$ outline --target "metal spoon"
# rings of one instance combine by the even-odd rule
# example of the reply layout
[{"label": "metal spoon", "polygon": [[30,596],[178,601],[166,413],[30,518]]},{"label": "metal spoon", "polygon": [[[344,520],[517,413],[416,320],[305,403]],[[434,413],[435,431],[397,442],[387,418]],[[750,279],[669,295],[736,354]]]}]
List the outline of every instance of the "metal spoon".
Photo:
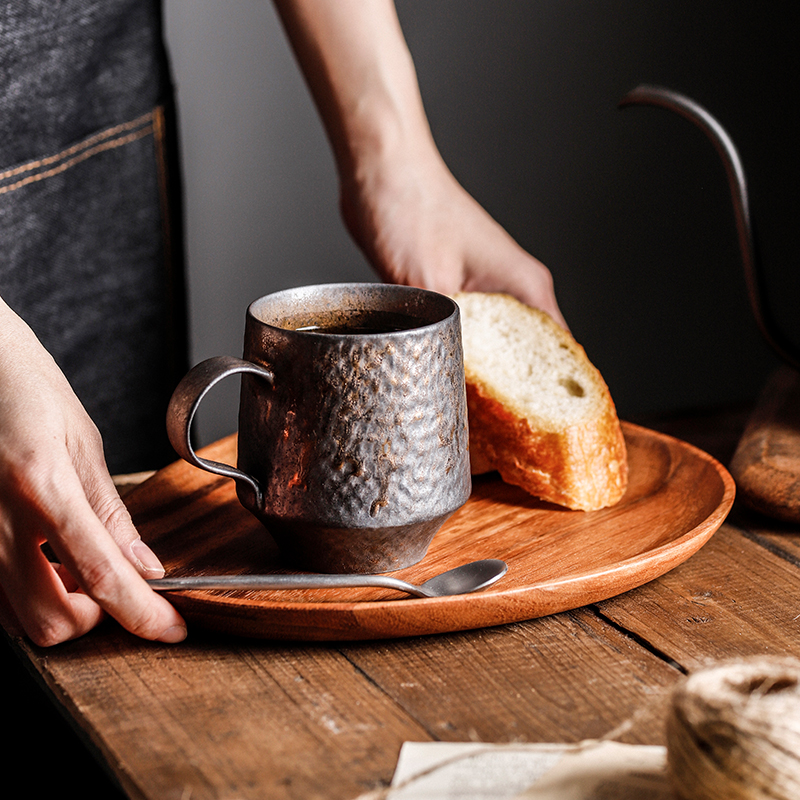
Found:
[{"label": "metal spoon", "polygon": [[501,578],[508,570],[507,564],[503,560],[487,559],[465,564],[435,576],[418,586],[386,575],[368,575],[348,574],[336,575],[314,574],[284,575],[217,575],[165,578],[149,580],[149,585],[157,591],[201,589],[306,589],[310,588],[377,587],[395,589],[415,596],[428,598],[471,593],[487,587]]}]

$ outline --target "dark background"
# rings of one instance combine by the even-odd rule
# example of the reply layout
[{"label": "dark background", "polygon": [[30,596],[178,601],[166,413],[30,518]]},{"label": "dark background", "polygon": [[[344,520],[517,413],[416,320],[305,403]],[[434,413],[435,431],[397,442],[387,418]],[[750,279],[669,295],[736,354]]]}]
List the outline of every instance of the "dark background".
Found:
[{"label": "dark background", "polygon": [[[687,94],[714,114],[737,143],[747,174],[771,303],[783,328],[798,342],[797,213],[797,27],[789,4],[712,0],[566,2],[562,0],[399,0],[397,4],[437,142],[455,175],[522,245],[546,263],[554,274],[560,304],[575,335],[604,374],[622,417],[746,401],[754,397],[777,362],[761,338],[749,308],[727,181],[717,153],[697,127],[669,111],[642,107],[617,110],[620,97],[640,83],[658,84]],[[373,274],[348,239],[339,220],[335,174],[327,142],[271,5],[265,0],[220,3],[216,0],[167,0],[167,19],[180,105],[187,200],[193,360],[221,353],[240,354],[244,309],[256,296],[285,286],[337,280],[373,280]],[[201,414],[201,438],[207,441],[235,429],[236,385],[214,390]]]}]

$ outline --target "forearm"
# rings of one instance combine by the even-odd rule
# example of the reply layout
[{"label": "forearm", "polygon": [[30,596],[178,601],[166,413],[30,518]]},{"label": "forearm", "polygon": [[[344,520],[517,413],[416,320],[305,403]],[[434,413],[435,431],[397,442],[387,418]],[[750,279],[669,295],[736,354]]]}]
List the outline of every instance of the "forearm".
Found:
[{"label": "forearm", "polygon": [[350,176],[364,157],[393,157],[401,151],[413,156],[432,149],[432,142],[411,55],[406,45],[392,0],[273,0],[305,77],[327,132],[341,176]]},{"label": "forearm", "polygon": [[547,311],[562,323],[548,270],[526,252],[461,187],[443,161],[430,132],[412,60],[392,0],[273,0],[304,74],[330,140],[339,173],[341,214],[351,235],[381,277],[391,282],[415,285],[448,293],[460,290],[505,291]]}]

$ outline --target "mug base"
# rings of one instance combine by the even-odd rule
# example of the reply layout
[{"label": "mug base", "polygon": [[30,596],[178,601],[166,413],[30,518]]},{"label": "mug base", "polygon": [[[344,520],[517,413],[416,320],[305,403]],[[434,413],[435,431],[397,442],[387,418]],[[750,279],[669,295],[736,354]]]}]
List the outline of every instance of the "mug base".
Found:
[{"label": "mug base", "polygon": [[282,560],[287,568],[330,574],[375,574],[395,571],[414,565],[424,558],[435,535],[453,511],[430,520],[393,527],[359,528],[334,528],[299,522],[288,523],[284,520],[262,520],[279,548]]}]

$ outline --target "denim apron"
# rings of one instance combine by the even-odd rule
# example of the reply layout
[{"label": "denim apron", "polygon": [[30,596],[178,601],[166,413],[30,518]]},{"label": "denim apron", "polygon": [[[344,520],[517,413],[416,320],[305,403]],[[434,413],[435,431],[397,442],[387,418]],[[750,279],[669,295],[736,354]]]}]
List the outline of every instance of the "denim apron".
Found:
[{"label": "denim apron", "polygon": [[[176,164],[170,79],[162,43],[161,11],[157,0],[0,0],[0,297],[28,323],[58,363],[103,435],[109,469],[114,473],[154,469],[175,458],[165,435],[165,412],[169,395],[186,368],[184,296],[176,187],[172,165]],[[121,797],[39,688],[33,687],[5,641],[0,642],[0,678],[17,711],[14,736],[0,747],[0,762],[23,776],[31,790],[45,796],[73,784],[86,796]]]},{"label": "denim apron", "polygon": [[102,434],[111,473],[154,469],[175,458],[165,435],[165,413],[169,395],[186,367],[184,300],[180,239],[174,235],[180,221],[172,165],[176,163],[170,77],[162,41],[161,8],[155,0],[0,0],[0,297],[28,323],[57,362]]}]

